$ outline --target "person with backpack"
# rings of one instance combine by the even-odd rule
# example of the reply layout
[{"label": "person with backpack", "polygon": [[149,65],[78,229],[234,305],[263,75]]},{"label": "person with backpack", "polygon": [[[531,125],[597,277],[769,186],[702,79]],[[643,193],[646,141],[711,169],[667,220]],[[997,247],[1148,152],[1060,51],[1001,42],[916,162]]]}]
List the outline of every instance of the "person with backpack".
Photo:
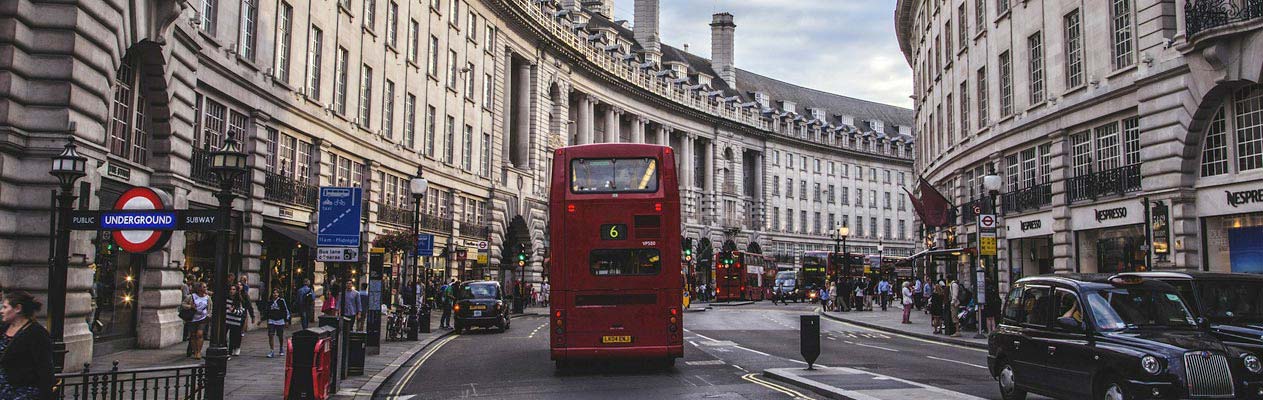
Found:
[{"label": "person with backpack", "polygon": [[275,349],[272,338],[276,338],[276,346],[280,346],[280,355],[285,356],[285,327],[289,322],[291,315],[288,305],[281,295],[280,289],[273,289],[269,305],[265,313],[267,319],[269,342],[268,340],[269,348],[268,358],[274,357]]},{"label": "person with backpack", "polygon": [[451,319],[452,315],[452,306],[454,305],[456,280],[453,278],[450,283],[443,285],[440,290],[440,306],[442,309],[442,313],[439,327],[451,329],[452,325]]},{"label": "person with backpack", "polygon": [[300,315],[300,323],[303,329],[308,329],[310,321],[314,319],[314,292],[312,288],[310,279],[304,279],[303,285],[297,292],[297,304]]}]

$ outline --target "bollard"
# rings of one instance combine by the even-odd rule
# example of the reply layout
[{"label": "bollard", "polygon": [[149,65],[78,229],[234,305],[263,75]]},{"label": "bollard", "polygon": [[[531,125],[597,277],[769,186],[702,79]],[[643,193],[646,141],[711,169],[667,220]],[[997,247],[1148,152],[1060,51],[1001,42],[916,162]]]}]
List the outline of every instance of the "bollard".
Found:
[{"label": "bollard", "polygon": [[814,370],[813,366],[820,354],[820,319],[819,315],[802,315],[800,318],[800,345],[801,353],[808,365],[807,370]]}]

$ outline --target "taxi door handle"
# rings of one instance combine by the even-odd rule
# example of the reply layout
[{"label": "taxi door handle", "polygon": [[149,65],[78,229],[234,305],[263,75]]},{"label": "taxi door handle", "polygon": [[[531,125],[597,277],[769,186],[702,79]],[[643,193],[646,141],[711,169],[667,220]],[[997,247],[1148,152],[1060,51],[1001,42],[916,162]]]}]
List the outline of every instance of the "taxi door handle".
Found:
[{"label": "taxi door handle", "polygon": [[1015,340],[1011,343],[1013,343],[1014,349],[1020,349],[1021,345],[1021,341],[1017,340]]},{"label": "taxi door handle", "polygon": [[1054,346],[1048,346],[1047,348],[1049,356],[1050,355],[1055,355],[1056,349],[1058,349]]}]

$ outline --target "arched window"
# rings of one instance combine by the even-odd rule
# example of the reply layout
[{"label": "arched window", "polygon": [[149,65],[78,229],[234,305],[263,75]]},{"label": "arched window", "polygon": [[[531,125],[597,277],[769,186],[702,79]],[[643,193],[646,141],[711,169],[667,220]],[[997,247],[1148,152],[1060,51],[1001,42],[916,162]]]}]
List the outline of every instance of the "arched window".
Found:
[{"label": "arched window", "polygon": [[1201,177],[1215,176],[1263,169],[1263,85],[1251,85],[1236,91],[1219,106],[1205,129],[1201,159]]},{"label": "arched window", "polygon": [[147,162],[149,121],[146,114],[147,108],[147,100],[140,80],[141,74],[133,56],[127,58],[119,69],[115,79],[108,143],[111,153],[119,157],[143,164]]}]

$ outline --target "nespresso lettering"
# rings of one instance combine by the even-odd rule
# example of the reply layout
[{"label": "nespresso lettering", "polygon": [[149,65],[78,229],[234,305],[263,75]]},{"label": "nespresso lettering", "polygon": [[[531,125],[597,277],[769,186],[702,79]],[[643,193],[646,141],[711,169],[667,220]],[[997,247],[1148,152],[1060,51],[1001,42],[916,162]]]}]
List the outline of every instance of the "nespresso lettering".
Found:
[{"label": "nespresso lettering", "polygon": [[1033,220],[1031,221],[1022,221],[1020,227],[1022,231],[1025,231],[1035,229],[1040,229],[1042,226],[1041,220]]},{"label": "nespresso lettering", "polygon": [[1127,217],[1127,209],[1124,207],[1120,207],[1116,208],[1101,210],[1094,210],[1095,214],[1095,218],[1098,222],[1113,219],[1121,219]]},{"label": "nespresso lettering", "polygon": [[1257,203],[1263,203],[1263,189],[1254,189],[1235,192],[1225,191],[1228,204],[1234,207],[1234,208],[1244,204]]}]

